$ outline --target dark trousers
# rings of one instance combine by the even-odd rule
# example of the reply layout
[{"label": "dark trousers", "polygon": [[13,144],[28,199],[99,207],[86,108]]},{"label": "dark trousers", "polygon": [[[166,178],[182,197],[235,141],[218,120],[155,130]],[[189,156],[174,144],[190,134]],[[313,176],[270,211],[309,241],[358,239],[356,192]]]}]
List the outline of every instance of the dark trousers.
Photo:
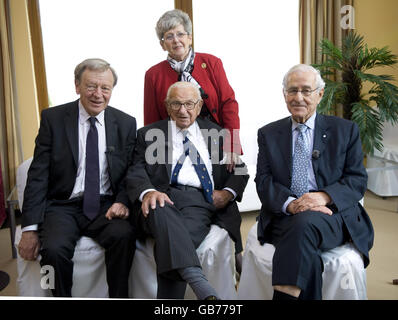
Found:
[{"label": "dark trousers", "polygon": [[349,237],[341,215],[337,213],[330,216],[319,212],[308,211],[289,216],[286,215],[274,218],[272,222],[272,242],[276,248],[273,260],[272,285],[291,285],[299,287],[301,290],[300,299],[322,299],[322,281],[323,263],[321,257],[321,253],[341,245],[347,241]]},{"label": "dark trousers", "polygon": [[157,267],[158,281],[158,289],[157,298],[162,299],[170,298],[177,299],[183,299],[185,292],[186,283],[183,282],[177,270],[183,268],[194,266],[201,267],[200,262],[196,253],[196,249],[204,239],[210,230],[211,220],[216,208],[204,199],[202,191],[190,187],[180,186],[175,188],[171,188],[168,194],[174,205],[170,205],[166,203],[164,207],[157,206],[155,210],[150,210],[148,217],[145,219],[139,211],[139,222],[145,233],[155,239],[155,249],[154,254]]},{"label": "dark trousers", "polygon": [[50,265],[54,268],[55,276],[55,287],[52,291],[54,296],[71,297],[73,270],[73,263],[72,259],[77,241],[82,236],[91,237],[105,249],[106,274],[110,298],[128,298],[128,279],[133,259],[135,248],[135,232],[129,220],[117,219],[109,220],[104,216],[113,202],[111,198],[101,198],[101,212],[92,222],[82,213],[82,200],[78,199],[62,201],[51,201],[46,210],[44,221],[39,228],[39,233],[41,244],[41,266]]}]

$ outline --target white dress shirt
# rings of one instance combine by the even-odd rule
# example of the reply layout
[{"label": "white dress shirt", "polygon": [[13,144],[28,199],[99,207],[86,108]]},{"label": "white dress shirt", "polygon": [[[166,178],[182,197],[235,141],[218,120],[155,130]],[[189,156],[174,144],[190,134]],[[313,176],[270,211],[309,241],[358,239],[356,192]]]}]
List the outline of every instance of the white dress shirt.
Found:
[{"label": "white dress shirt", "polygon": [[[79,102],[79,118],[78,122],[79,138],[79,143],[78,147],[79,151],[78,166],[77,174],[75,184],[70,199],[81,196],[83,196],[84,190],[86,160],[86,144],[87,136],[90,126],[90,122],[87,120],[91,117],[85,110],[80,101]],[[112,194],[110,181],[108,171],[108,166],[105,151],[106,153],[106,134],[104,116],[105,109],[96,116],[96,126],[98,133],[99,168],[100,172],[100,195],[110,195]]]},{"label": "white dress shirt", "polygon": [[[86,143],[87,135],[90,125],[88,120],[90,117],[79,100],[78,134],[78,152],[79,156],[78,161],[78,166],[76,178],[73,190],[69,199],[75,198],[84,195],[85,170],[86,158]],[[108,167],[105,153],[106,149],[106,136],[104,116],[104,110],[96,116],[96,126],[98,133],[99,163],[100,175],[100,195],[112,195],[111,186],[108,171]],[[38,231],[38,226],[37,224],[24,227],[21,231]]]},{"label": "white dress shirt", "polygon": [[[183,130],[177,127],[175,121],[170,120],[171,128],[173,153],[171,173],[173,171],[179,159],[184,152],[184,147],[183,142],[184,138],[183,131],[187,131],[188,138],[196,148],[207,169],[214,189],[214,182],[212,174],[212,165],[206,142],[204,139],[199,126],[196,121],[189,127]],[[177,179],[178,184],[195,187],[201,189],[202,187],[201,183],[189,156],[187,156],[179,172]],[[146,193],[150,191],[154,191],[154,189],[147,189],[142,192],[139,198],[141,202]],[[233,196],[232,202],[236,197],[237,195],[235,191],[229,188],[223,188],[230,192]]]},{"label": "white dress shirt", "polygon": [[[184,152],[184,147],[183,143],[184,137],[184,131],[186,131],[188,139],[189,139],[198,151],[205,165],[210,177],[211,181],[214,187],[214,181],[212,175],[212,165],[207,146],[199,127],[195,121],[187,130],[182,130],[176,126],[175,122],[171,120],[171,126],[173,149],[173,159],[171,172],[173,172],[178,160]],[[183,185],[190,186],[198,188],[202,188],[201,183],[189,156],[187,156],[184,161],[178,176],[177,179],[178,184]]]}]

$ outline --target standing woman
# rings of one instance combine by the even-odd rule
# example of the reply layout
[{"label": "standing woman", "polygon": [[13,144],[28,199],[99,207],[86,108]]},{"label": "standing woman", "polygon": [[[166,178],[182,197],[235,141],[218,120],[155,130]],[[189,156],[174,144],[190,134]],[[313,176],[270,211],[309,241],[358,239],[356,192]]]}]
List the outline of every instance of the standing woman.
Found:
[{"label": "standing woman", "polygon": [[[226,140],[224,144],[227,157],[227,169],[232,171],[236,162],[239,161],[238,156],[242,154],[239,135],[240,121],[238,113],[238,104],[235,98],[235,94],[228,81],[221,60],[213,55],[194,52],[192,45],[192,23],[188,15],[182,11],[177,9],[168,11],[161,16],[156,25],[156,32],[163,50],[168,52],[167,59],[151,67],[146,73],[144,91],[144,126],[168,117],[165,102],[168,88],[174,83],[178,81],[194,82],[199,86],[204,103],[201,112],[201,116],[209,119],[224,128],[229,130],[231,139]],[[223,217],[220,224],[226,228],[235,242],[236,253],[242,252],[242,246],[240,230],[241,216],[237,217]],[[240,274],[241,255],[237,254],[237,270]]]},{"label": "standing woman", "polygon": [[[156,27],[156,32],[163,50],[168,52],[167,59],[150,68],[145,74],[144,101],[144,126],[169,117],[164,102],[169,86],[178,81],[184,81],[193,82],[199,85],[204,103],[200,116],[207,118],[230,131],[231,141],[226,150],[236,154],[230,154],[232,162],[236,162],[236,155],[241,155],[241,148],[239,136],[240,121],[238,111],[238,104],[235,98],[235,94],[228,81],[221,60],[213,55],[194,52],[192,46],[192,23],[188,15],[182,11],[177,9],[166,12],[158,21]],[[232,170],[233,165],[228,168]]]}]

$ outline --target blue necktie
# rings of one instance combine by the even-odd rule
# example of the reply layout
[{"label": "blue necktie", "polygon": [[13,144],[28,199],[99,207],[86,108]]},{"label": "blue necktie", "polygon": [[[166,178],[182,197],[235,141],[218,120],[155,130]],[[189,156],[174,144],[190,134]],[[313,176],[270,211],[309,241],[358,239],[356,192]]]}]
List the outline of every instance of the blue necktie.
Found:
[{"label": "blue necktie", "polygon": [[98,134],[96,126],[96,117],[89,117],[90,127],[87,135],[86,146],[86,160],[85,181],[83,203],[83,213],[91,220],[95,218],[98,215],[100,207],[100,192],[99,187],[100,183],[99,178],[99,162],[98,139]]},{"label": "blue necktie", "polygon": [[299,131],[295,145],[294,153],[293,158],[293,173],[291,189],[292,193],[299,197],[308,192],[308,176],[309,160],[309,146],[306,139],[305,134],[307,127],[305,124],[298,124],[300,125],[295,129]]},{"label": "blue necktie", "polygon": [[205,164],[196,148],[186,135],[183,142],[184,152],[178,160],[172,174],[171,183],[173,185],[177,185],[178,183],[177,181],[178,175],[187,156],[191,158],[192,163],[201,183],[206,201],[213,204],[212,194],[213,192],[213,188],[211,180]]}]

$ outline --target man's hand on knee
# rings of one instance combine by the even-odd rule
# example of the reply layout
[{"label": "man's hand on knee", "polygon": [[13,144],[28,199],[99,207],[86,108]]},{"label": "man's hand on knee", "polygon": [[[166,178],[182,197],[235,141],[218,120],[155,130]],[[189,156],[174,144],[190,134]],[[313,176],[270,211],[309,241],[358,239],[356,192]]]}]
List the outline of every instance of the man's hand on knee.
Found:
[{"label": "man's hand on knee", "polygon": [[334,213],[326,206],[331,202],[331,198],[327,193],[323,192],[313,192],[309,193],[306,193],[298,199],[293,201],[288,205],[287,210],[289,213],[294,214],[310,210],[313,211],[317,211],[321,212],[325,214],[331,215]]},{"label": "man's hand on knee", "polygon": [[107,219],[112,220],[112,218],[126,219],[129,215],[129,210],[124,204],[120,203],[114,203],[108,210],[105,216]]},{"label": "man's hand on knee", "polygon": [[217,209],[221,209],[227,206],[227,205],[233,198],[234,197],[232,193],[226,190],[214,190],[213,193],[212,197],[213,199],[213,203],[216,208]]},{"label": "man's hand on knee", "polygon": [[23,259],[28,260],[36,260],[38,256],[40,245],[39,239],[37,231],[26,231],[22,233],[22,236],[18,246],[18,250],[19,254]]},{"label": "man's hand on knee", "polygon": [[146,193],[144,197],[143,197],[141,209],[144,216],[145,217],[147,217],[149,213],[149,208],[154,209],[152,210],[156,209],[156,206],[158,202],[160,207],[164,207],[165,203],[166,202],[172,205],[174,204],[170,199],[166,193],[164,193],[156,191],[151,191],[147,193]]}]

